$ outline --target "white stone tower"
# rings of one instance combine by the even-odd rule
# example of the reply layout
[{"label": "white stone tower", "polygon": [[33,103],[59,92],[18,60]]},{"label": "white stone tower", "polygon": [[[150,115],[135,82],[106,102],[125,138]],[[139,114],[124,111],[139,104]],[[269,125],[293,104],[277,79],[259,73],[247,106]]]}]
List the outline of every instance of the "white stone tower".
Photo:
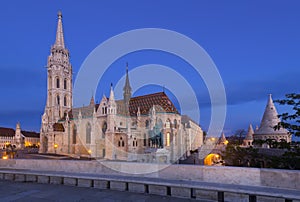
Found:
[{"label": "white stone tower", "polygon": [[56,34],[56,39],[54,44],[51,48],[47,63],[47,100],[43,116],[42,117],[42,122],[40,142],[41,142],[41,152],[47,152],[49,148],[47,147],[55,140],[51,140],[56,136],[53,132],[53,125],[66,114],[70,110],[72,109],[72,67],[70,63],[70,58],[69,51],[65,48],[62,21],[62,14],[59,10],[58,14],[58,18]]},{"label": "white stone tower", "polygon": [[243,141],[243,146],[249,147],[253,145],[253,135],[254,133],[252,125],[250,124],[248,128],[248,131],[246,136],[244,140]]},{"label": "white stone tower", "polygon": [[291,142],[291,135],[286,129],[282,128],[278,129],[280,130],[275,130],[274,127],[281,121],[279,120],[277,111],[273,102],[271,94],[270,93],[269,97],[261,123],[259,128],[253,133],[254,140],[260,139],[262,140],[273,139],[279,142],[279,141],[283,140],[287,142]]},{"label": "white stone tower", "polygon": [[15,137],[15,143],[17,148],[19,149],[23,148],[24,144],[22,137],[23,136],[21,132],[21,129],[19,121],[16,125],[15,135],[14,139]]},{"label": "white stone tower", "polygon": [[56,39],[54,44],[51,48],[50,53],[47,64],[48,80],[47,102],[45,112],[47,115],[49,122],[53,124],[63,117],[65,113],[69,111],[72,107],[72,67],[70,61],[69,51],[65,48],[63,31],[62,22],[62,16],[61,12],[58,12],[58,21],[56,35]]}]

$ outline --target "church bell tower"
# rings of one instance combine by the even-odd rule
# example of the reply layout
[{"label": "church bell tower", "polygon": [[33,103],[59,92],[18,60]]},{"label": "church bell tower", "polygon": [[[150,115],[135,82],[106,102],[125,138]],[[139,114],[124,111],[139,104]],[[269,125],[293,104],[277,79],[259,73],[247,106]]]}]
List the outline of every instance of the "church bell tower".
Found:
[{"label": "church bell tower", "polygon": [[47,119],[50,124],[54,124],[56,122],[66,114],[72,107],[72,67],[70,63],[70,58],[69,51],[65,48],[63,31],[62,20],[62,14],[59,10],[58,15],[58,20],[56,34],[56,39],[54,44],[50,50],[50,55],[48,56],[47,71],[48,78],[47,97],[47,103],[45,109],[45,114]]}]

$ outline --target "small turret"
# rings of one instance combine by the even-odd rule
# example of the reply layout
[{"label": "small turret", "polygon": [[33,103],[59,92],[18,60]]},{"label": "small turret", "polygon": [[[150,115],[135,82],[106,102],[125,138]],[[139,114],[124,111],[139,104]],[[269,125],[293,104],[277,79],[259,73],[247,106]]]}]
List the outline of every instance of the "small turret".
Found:
[{"label": "small turret", "polygon": [[94,97],[92,95],[90,102],[91,103],[88,105],[93,106],[95,105]]},{"label": "small turret", "polygon": [[108,131],[110,132],[114,132],[115,130],[115,125],[116,127],[115,121],[115,117],[117,109],[116,108],[116,103],[115,101],[113,88],[112,84],[111,84],[109,100],[108,101],[107,116],[108,114],[107,119],[107,123]]},{"label": "small turret", "polygon": [[278,142],[282,140],[282,139],[287,142],[291,142],[291,135],[286,129],[282,128],[278,129],[280,130],[275,130],[274,127],[281,121],[279,120],[277,111],[273,102],[271,94],[270,93],[268,100],[259,128],[255,132],[253,136],[255,140],[258,139],[262,140],[273,139]]},{"label": "small turret", "polygon": [[250,124],[248,128],[248,131],[244,140],[243,141],[243,145],[248,147],[253,145],[253,135],[254,133],[252,125]]}]

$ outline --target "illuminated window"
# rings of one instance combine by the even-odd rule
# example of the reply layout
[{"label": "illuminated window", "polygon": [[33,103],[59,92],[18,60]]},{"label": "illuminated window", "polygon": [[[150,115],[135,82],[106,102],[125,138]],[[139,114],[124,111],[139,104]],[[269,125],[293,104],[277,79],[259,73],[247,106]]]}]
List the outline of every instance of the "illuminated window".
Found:
[{"label": "illuminated window", "polygon": [[166,140],[166,146],[170,146],[170,133],[167,133]]}]

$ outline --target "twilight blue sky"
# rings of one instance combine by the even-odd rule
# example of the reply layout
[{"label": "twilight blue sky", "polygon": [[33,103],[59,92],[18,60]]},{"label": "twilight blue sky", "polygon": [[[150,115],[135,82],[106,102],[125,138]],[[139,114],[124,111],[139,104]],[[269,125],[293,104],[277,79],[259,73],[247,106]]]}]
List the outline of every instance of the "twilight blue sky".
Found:
[{"label": "twilight blue sky", "polygon": [[[46,101],[46,66],[51,44],[54,44],[57,19],[57,11],[62,9],[65,40],[66,45],[70,52],[74,75],[74,81],[81,65],[90,52],[102,42],[120,33],[134,29],[145,28],[160,28],[172,30],[185,35],[194,40],[204,48],[216,64],[224,83],[228,102],[226,123],[224,128],[225,134],[229,135],[236,130],[242,128],[247,129],[250,122],[254,126],[259,125],[267,100],[268,94],[272,93],[274,99],[283,98],[286,93],[299,92],[300,58],[300,2],[296,0],[284,1],[273,0],[267,1],[205,1],[193,0],[184,2],[175,0],[153,1],[130,0],[124,1],[67,1],[12,0],[0,2],[0,90],[1,94],[0,105],[0,125],[6,127],[15,127],[16,122],[20,121],[23,129],[39,131],[40,120]],[[195,77],[188,64],[173,55],[164,52],[154,51],[142,51],[127,55],[114,62],[106,73],[96,92],[96,100],[100,100],[103,93],[107,94],[110,82],[116,82],[125,73],[125,63],[129,62],[130,69],[146,64],[156,63],[168,66],[185,76],[195,88],[201,112],[200,124],[206,130],[210,120],[210,102],[207,90],[201,78]],[[160,90],[160,87],[147,86],[134,95]],[[277,105],[278,112],[283,112],[284,108]]]}]

